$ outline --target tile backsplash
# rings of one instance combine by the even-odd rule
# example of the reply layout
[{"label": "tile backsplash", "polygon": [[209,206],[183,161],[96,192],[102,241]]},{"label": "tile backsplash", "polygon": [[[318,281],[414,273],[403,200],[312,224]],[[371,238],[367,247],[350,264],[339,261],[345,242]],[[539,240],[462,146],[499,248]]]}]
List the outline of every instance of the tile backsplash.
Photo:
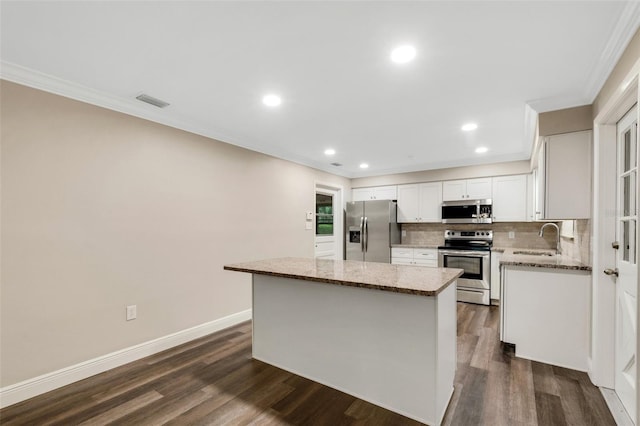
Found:
[{"label": "tile backsplash", "polygon": [[[543,237],[539,237],[539,231],[544,222],[506,222],[486,225],[456,224],[440,224],[436,223],[424,224],[402,224],[402,231],[406,231],[406,236],[402,237],[401,243],[405,244],[442,245],[444,241],[444,233],[445,229],[460,230],[472,230],[489,229],[493,230],[494,236],[493,244],[495,247],[510,248],[545,249],[554,250],[556,245],[556,234],[554,229],[546,229]],[[573,239],[561,237],[561,247],[565,255],[586,264],[590,264],[590,220],[575,220]],[[509,238],[509,232],[513,233],[514,238]],[[559,227],[562,222],[558,222]]]}]

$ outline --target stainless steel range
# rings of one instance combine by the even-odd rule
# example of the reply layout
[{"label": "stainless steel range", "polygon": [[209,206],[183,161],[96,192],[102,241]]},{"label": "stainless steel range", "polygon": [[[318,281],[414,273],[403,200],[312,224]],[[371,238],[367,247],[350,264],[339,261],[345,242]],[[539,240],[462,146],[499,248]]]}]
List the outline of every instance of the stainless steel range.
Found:
[{"label": "stainless steel range", "polygon": [[439,253],[438,266],[463,269],[464,273],[458,280],[457,297],[458,301],[490,305],[490,284],[491,280],[490,253],[494,233],[490,230],[468,231],[445,230],[444,235],[445,244],[438,247]]}]

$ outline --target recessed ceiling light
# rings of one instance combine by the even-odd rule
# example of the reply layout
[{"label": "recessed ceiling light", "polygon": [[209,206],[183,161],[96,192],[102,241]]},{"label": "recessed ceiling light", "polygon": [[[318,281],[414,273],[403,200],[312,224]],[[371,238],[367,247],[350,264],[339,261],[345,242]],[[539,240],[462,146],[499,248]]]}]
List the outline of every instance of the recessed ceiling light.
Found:
[{"label": "recessed ceiling light", "polygon": [[479,147],[475,149],[475,152],[479,154],[484,153],[485,153],[489,150],[488,149],[487,147]]},{"label": "recessed ceiling light", "polygon": [[262,100],[264,104],[268,106],[273,107],[277,106],[281,104],[281,98],[277,95],[273,94],[269,94],[264,96]]},{"label": "recessed ceiling light", "polygon": [[416,54],[416,49],[412,46],[408,45],[404,45],[396,48],[392,50],[390,58],[393,62],[398,63],[405,63],[409,62],[415,58]]},{"label": "recessed ceiling light", "polygon": [[335,155],[336,152],[335,149],[329,148],[330,149],[326,149],[324,152],[325,155],[330,156]]},{"label": "recessed ceiling light", "polygon": [[363,169],[365,169],[369,167],[370,166],[366,163],[361,163],[359,167]]},{"label": "recessed ceiling light", "polygon": [[466,123],[468,124],[464,124],[461,129],[464,131],[472,131],[477,129],[478,127],[479,126],[475,123]]}]

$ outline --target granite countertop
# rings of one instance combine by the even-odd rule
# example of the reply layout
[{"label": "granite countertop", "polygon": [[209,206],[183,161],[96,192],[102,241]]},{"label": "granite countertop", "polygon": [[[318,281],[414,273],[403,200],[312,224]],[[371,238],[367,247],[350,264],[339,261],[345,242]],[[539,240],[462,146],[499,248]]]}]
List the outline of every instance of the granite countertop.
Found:
[{"label": "granite countertop", "polygon": [[392,249],[393,248],[409,248],[428,249],[436,249],[440,246],[433,244],[391,244]]},{"label": "granite countertop", "polygon": [[[592,267],[567,257],[555,255],[553,251],[545,250],[520,249],[516,248],[505,248],[500,261],[500,265],[533,267],[556,269],[588,271],[592,271]],[[536,255],[532,253],[548,253],[553,255],[547,256]],[[516,252],[527,252],[533,254],[519,254]]]},{"label": "granite countertop", "polygon": [[436,296],[462,275],[463,270],[459,269],[396,265],[381,263],[346,260],[334,260],[307,258],[278,258],[244,263],[225,265],[224,270],[236,271],[332,284],[364,288],[424,296]]}]

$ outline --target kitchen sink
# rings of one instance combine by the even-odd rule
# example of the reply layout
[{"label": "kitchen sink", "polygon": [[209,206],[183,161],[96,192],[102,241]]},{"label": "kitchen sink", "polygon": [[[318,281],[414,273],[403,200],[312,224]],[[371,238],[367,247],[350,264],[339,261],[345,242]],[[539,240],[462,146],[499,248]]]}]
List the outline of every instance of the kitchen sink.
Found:
[{"label": "kitchen sink", "polygon": [[550,257],[555,256],[555,254],[547,252],[524,251],[514,251],[513,254],[529,255],[534,256],[545,256]]}]

